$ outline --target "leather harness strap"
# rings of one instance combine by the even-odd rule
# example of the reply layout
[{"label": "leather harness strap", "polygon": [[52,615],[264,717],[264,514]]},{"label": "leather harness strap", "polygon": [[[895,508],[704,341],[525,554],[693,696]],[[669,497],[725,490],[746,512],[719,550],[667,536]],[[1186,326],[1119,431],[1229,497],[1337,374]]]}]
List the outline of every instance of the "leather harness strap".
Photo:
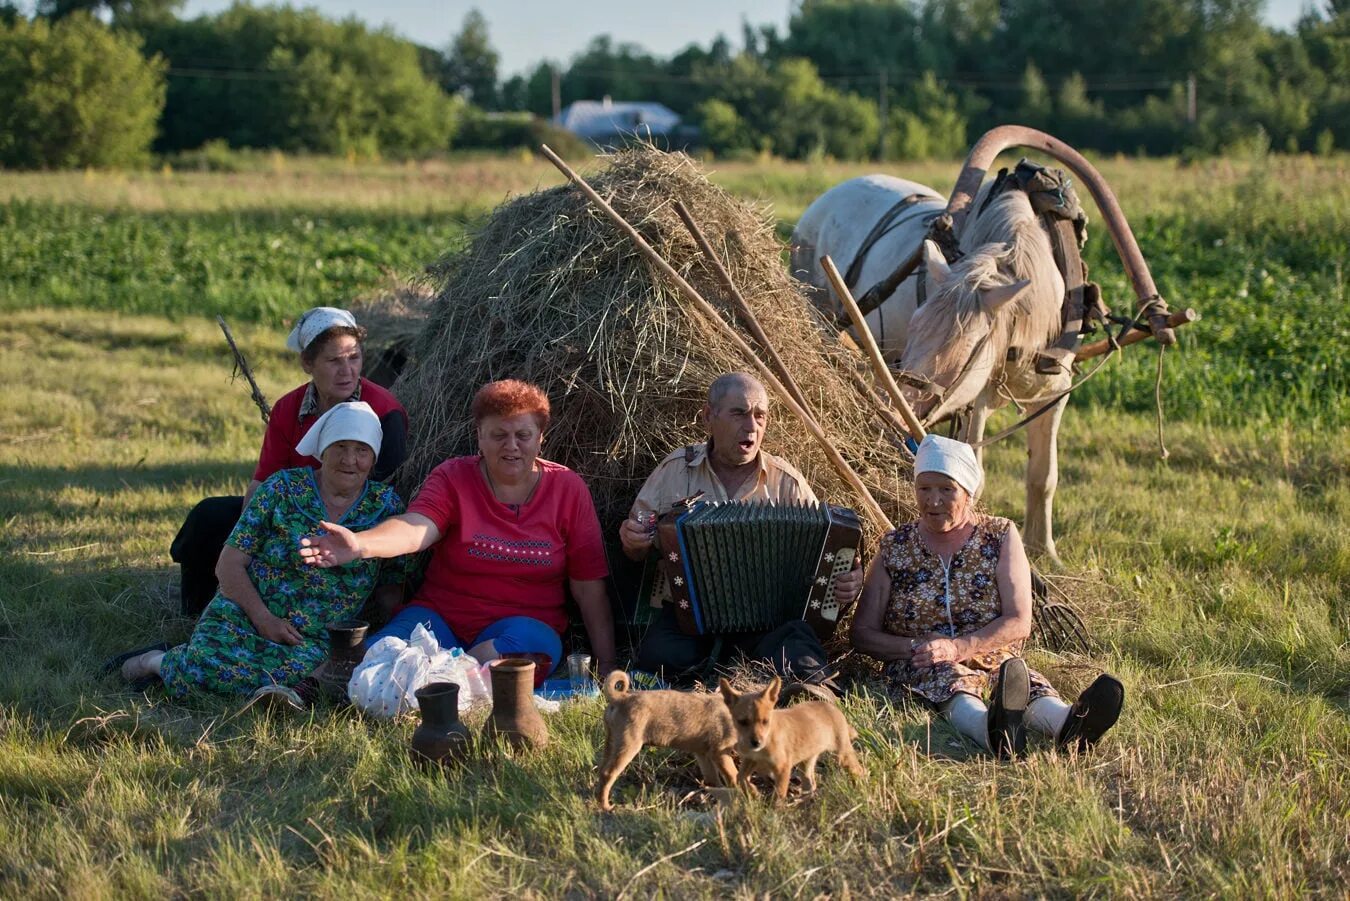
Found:
[{"label": "leather harness strap", "polygon": [[853,259],[845,271],[844,278],[845,283],[851,290],[855,287],[868,253],[877,242],[888,233],[913,217],[901,215],[905,210],[921,201],[942,199],[929,194],[915,193],[906,196],[892,206],[873,227],[859,247]]},{"label": "leather harness strap", "polygon": [[1064,278],[1065,292],[1061,313],[1062,330],[1059,339],[1036,356],[1035,369],[1038,374],[1051,375],[1061,371],[1070,371],[1082,338],[1082,332],[1088,308],[1087,296],[1087,266],[1082,262],[1078,247],[1073,220],[1047,213],[1041,216],[1047,227],[1056,264]]}]

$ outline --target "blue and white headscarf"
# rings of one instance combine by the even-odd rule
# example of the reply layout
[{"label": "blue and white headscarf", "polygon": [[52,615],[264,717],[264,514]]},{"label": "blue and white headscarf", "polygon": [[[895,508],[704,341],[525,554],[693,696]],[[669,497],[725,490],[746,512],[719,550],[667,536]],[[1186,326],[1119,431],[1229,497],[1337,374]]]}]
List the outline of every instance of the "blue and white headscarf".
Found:
[{"label": "blue and white headscarf", "polygon": [[358,323],[349,311],[333,307],[316,307],[306,311],[297,321],[287,339],[287,348],[301,354],[317,337],[330,328],[337,326],[356,328]]}]

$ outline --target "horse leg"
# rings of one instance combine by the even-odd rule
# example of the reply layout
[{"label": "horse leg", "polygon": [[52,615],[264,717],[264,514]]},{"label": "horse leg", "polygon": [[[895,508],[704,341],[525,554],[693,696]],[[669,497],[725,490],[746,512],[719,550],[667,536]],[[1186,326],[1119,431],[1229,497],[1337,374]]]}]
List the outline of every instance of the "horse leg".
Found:
[{"label": "horse leg", "polygon": [[1055,566],[1060,564],[1053,537],[1052,522],[1053,499],[1058,480],[1057,451],[1057,434],[1068,398],[1058,401],[1053,410],[1039,417],[1027,426],[1028,464],[1026,476],[1026,494],[1025,543],[1029,553],[1034,556],[1042,556]]},{"label": "horse leg", "polygon": [[[972,406],[969,419],[964,430],[963,439],[966,443],[974,445],[981,441],[990,415],[996,404],[997,394],[991,382],[984,387]],[[975,451],[982,468],[984,463],[984,448],[978,446]],[[981,495],[984,487],[981,486]]]}]

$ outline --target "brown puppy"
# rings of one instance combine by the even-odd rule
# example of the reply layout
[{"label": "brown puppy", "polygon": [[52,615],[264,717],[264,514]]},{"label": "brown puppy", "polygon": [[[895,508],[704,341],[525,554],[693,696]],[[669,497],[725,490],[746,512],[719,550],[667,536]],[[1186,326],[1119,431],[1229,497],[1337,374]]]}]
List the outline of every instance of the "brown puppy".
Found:
[{"label": "brown puppy", "polygon": [[776,799],[785,799],[793,767],[801,763],[805,790],[810,793],[815,789],[815,767],[820,756],[827,751],[835,753],[843,767],[859,779],[866,773],[850,743],[856,735],[836,705],[825,701],[804,702],[781,710],[774,709],[779,697],[782,681],[775,676],[765,689],[755,692],[737,693],[726,679],[721,680],[720,686],[724,701],[731,714],[737,737],[736,749],[742,764],[739,785],[748,791],[750,777],[755,771],[773,776]]},{"label": "brown puppy", "polygon": [[729,787],[735,784],[737,771],[731,754],[736,738],[728,709],[718,694],[660,690],[630,692],[630,679],[624,671],[614,671],[605,680],[603,688],[608,704],[604,717],[606,739],[599,766],[599,782],[595,793],[601,810],[611,810],[609,793],[616,780],[645,744],[693,752],[706,784],[722,784]]}]

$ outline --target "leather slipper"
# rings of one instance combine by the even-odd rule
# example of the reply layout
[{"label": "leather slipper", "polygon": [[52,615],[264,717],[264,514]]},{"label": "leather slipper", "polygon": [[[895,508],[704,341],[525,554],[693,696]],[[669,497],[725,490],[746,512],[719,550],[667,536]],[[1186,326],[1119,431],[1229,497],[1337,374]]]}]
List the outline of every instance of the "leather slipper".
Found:
[{"label": "leather slipper", "polygon": [[998,682],[992,697],[988,715],[988,738],[991,751],[1000,759],[1023,755],[1027,739],[1022,717],[1029,703],[1030,677],[1025,661],[1018,657],[1010,657],[1000,666]]},{"label": "leather slipper", "polygon": [[[106,676],[119,671],[126,661],[152,651],[168,651],[171,645],[162,641],[156,644],[128,651],[108,659],[101,665],[101,674]],[[145,680],[135,680],[140,682]]]},{"label": "leather slipper", "polygon": [[1101,674],[1075,701],[1064,724],[1056,738],[1056,747],[1064,751],[1075,746],[1079,752],[1084,752],[1099,740],[1117,721],[1123,706],[1124,692],[1122,683],[1110,675]]}]

